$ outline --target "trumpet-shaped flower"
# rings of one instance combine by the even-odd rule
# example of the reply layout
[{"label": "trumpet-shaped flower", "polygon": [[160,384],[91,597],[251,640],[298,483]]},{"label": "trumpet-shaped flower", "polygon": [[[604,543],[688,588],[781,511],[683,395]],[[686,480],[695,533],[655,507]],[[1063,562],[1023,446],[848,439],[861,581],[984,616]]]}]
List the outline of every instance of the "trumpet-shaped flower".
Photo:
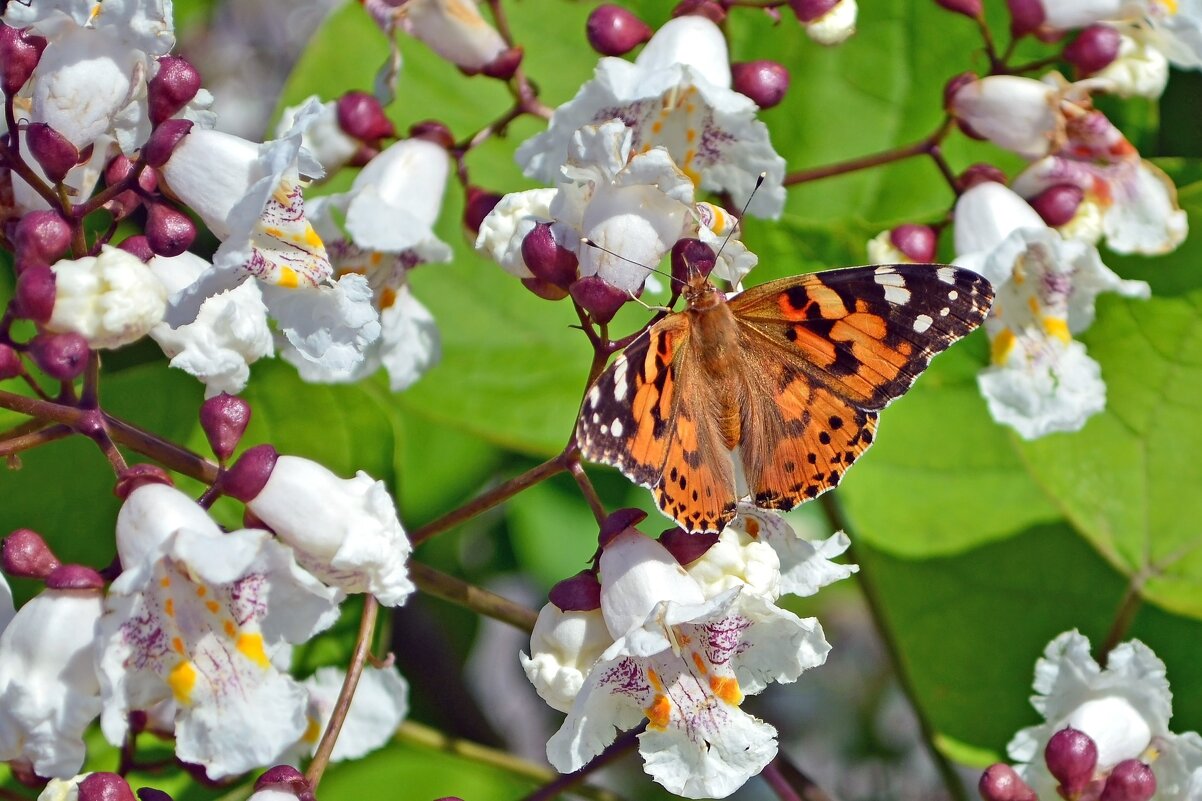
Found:
[{"label": "trumpet-shaped flower", "polygon": [[99,256],[88,256],[74,260],[61,260],[53,265],[56,292],[53,313],[47,325],[48,330],[60,332],[72,331],[83,336],[92,348],[115,348],[140,340],[162,321],[166,308],[166,290],[152,270],[135,256],[122,250],[104,245]]}]

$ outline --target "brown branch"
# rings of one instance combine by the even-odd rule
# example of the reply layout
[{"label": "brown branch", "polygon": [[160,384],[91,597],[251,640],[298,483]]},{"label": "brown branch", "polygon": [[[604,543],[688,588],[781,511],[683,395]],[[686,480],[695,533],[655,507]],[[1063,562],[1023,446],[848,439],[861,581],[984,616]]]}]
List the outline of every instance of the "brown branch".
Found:
[{"label": "brown branch", "polygon": [[446,574],[422,563],[410,560],[409,565],[410,576],[418,588],[427,594],[464,607],[528,632],[532,631],[537,617],[534,611],[494,593],[482,589]]}]

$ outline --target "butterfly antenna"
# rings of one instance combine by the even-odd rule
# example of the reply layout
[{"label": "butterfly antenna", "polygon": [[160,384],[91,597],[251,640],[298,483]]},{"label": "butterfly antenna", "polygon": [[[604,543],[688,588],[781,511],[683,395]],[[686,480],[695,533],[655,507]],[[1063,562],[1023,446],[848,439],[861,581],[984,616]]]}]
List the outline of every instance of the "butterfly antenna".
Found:
[{"label": "butterfly antenna", "polygon": [[727,244],[742,224],[742,218],[745,216],[751,201],[766,179],[766,172],[761,172],[758,177],[755,184],[744,205],[735,223],[731,228],[715,256],[715,261],[720,256]]},{"label": "butterfly antenna", "polygon": [[666,277],[670,280],[684,284],[688,283],[682,281],[674,276],[656,268],[648,266],[634,260],[621,255],[605,247],[586,237],[581,237],[581,242],[587,246],[598,250],[626,262]]}]

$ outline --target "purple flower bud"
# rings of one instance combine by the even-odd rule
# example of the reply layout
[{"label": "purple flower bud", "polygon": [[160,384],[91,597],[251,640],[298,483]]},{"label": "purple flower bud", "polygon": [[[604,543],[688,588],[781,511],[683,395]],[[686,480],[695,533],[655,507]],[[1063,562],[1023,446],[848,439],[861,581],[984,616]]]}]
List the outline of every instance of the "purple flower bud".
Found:
[{"label": "purple flower bud", "polygon": [[1057,184],[1046,189],[1034,198],[1029,201],[1031,205],[1049,226],[1057,227],[1065,224],[1073,219],[1084,197],[1084,192],[1080,187],[1070,184]]},{"label": "purple flower bud", "polygon": [[79,783],[78,790],[78,801],[136,801],[134,795],[125,779],[114,773],[98,773],[91,773]]},{"label": "purple flower bud", "polygon": [[826,15],[834,6],[838,4],[839,0],[789,0],[789,4],[795,14],[802,23],[810,23]]},{"label": "purple flower bud", "polygon": [[524,262],[536,278],[566,289],[577,279],[578,258],[575,252],[562,247],[555,240],[549,223],[538,223],[523,239],[521,249]]},{"label": "purple flower bud", "polygon": [[691,15],[703,16],[716,24],[720,24],[726,19],[726,10],[722,5],[712,0],[681,0],[672,11],[672,17],[677,17]]},{"label": "purple flower bud", "polygon": [[377,142],[384,138],[392,138],[396,136],[394,124],[388,119],[379,100],[372,95],[361,91],[349,91],[337,100],[335,107],[339,127],[350,137],[365,142]]},{"label": "purple flower bud", "polygon": [[714,250],[710,246],[695,238],[685,238],[677,241],[673,246],[671,254],[672,275],[677,283],[672,289],[677,290],[682,286],[688,284],[694,276],[708,277],[716,262]]},{"label": "purple flower bud", "polygon": [[468,187],[466,191],[466,200],[463,220],[466,227],[473,235],[477,235],[484,219],[502,199],[501,195],[493,193],[473,185]]},{"label": "purple flower bud", "polygon": [[901,251],[907,257],[916,262],[932,262],[935,257],[937,238],[934,230],[929,226],[913,224],[903,224],[893,229],[890,233],[890,240],[894,247]]},{"label": "purple flower bud", "polygon": [[115,496],[123,501],[128,498],[129,493],[141,486],[152,483],[159,483],[169,486],[174,486],[174,482],[163,468],[149,463],[140,463],[129,466],[119,474],[113,491]]},{"label": "purple flower bud", "polygon": [[177,256],[186,251],[195,239],[197,233],[195,225],[190,218],[167,203],[159,202],[148,203],[145,233],[149,247],[156,255],[170,257]]},{"label": "purple flower bud", "polygon": [[998,763],[989,767],[982,775],[978,785],[978,790],[984,801],[1039,801],[1035,793],[1009,765]]},{"label": "purple flower bud", "polygon": [[304,775],[295,768],[287,765],[280,765],[268,769],[255,782],[254,789],[258,792],[269,788],[284,792],[290,792],[300,799],[312,799],[313,793]]},{"label": "purple flower bud", "polygon": [[1046,15],[1042,0],[1005,0],[1011,14],[1011,32],[1013,36],[1020,37],[1035,31],[1043,25]]},{"label": "purple flower bud", "polygon": [[579,573],[554,585],[549,593],[548,600],[562,611],[588,611],[600,608],[600,584],[596,574],[590,570],[584,570]]},{"label": "purple flower bud", "polygon": [[158,59],[159,68],[157,74],[147,83],[149,114],[152,124],[156,126],[172,117],[183,108],[197,93],[201,86],[201,76],[193,65],[181,57],[166,55]]},{"label": "purple flower bud", "polygon": [[245,503],[255,499],[269,479],[278,458],[278,452],[269,443],[248,448],[232,467],[222,473],[219,479],[219,486],[222,492]]},{"label": "purple flower bud", "polygon": [[39,368],[51,378],[62,381],[70,381],[82,374],[87,364],[89,353],[88,343],[82,335],[73,332],[54,334],[44,332],[34,337],[30,343],[30,354]]},{"label": "purple flower bud", "polygon": [[251,417],[251,407],[246,401],[239,397],[224,392],[204,401],[200,410],[200,422],[211,448],[220,461],[224,463],[232,454],[246,429]]},{"label": "purple flower bud", "polygon": [[631,298],[630,294],[618,289],[594,274],[574,282],[568,289],[574,301],[587,311],[594,322],[600,324],[608,323],[622,306]]},{"label": "purple flower bud", "polygon": [[[62,590],[98,590],[104,588],[104,580],[100,573],[93,569],[82,565],[74,564],[66,564],[55,568],[45,579],[47,588]],[[85,797],[81,791],[80,799]],[[101,796],[92,796],[97,799]]]},{"label": "purple flower bud", "polygon": [[663,531],[658,540],[676,559],[682,566],[686,566],[702,556],[718,541],[719,534],[691,534],[679,528],[674,528]]},{"label": "purple flower bud", "polygon": [[1118,30],[1108,25],[1095,24],[1085,28],[1074,41],[1064,48],[1063,53],[1064,60],[1074,65],[1081,77],[1090,75],[1106,67],[1114,61],[1119,52],[1122,36]]},{"label": "purple flower bud", "polygon": [[513,77],[522,62],[523,56],[523,50],[519,45],[503,51],[490,62],[482,67],[480,71],[487,76],[506,81]]},{"label": "purple flower bud", "polygon": [[44,37],[35,35],[29,29],[19,29],[0,24],[0,84],[5,94],[14,95],[24,86],[37,66],[48,42]]},{"label": "purple flower bud", "polygon": [[1067,797],[1082,792],[1091,780],[1097,765],[1098,752],[1096,744],[1090,736],[1082,731],[1067,727],[1052,735],[1044,749],[1044,756],[1049,772],[1059,783],[1062,793]]},{"label": "purple flower bud", "polygon": [[1120,762],[1113,768],[1101,792],[1100,801],[1149,801],[1156,792],[1157,782],[1154,774],[1150,766],[1135,759],[1128,759]]},{"label": "purple flower bud", "polygon": [[150,261],[155,255],[149,244],[147,237],[144,235],[135,235],[127,238],[117,245],[118,248],[134,255],[145,263]]},{"label": "purple flower bud", "polygon": [[540,298],[551,301],[557,301],[566,298],[569,294],[568,290],[556,285],[538,278],[524,278],[520,281],[527,289]]},{"label": "purple flower bud", "polygon": [[64,255],[70,246],[72,231],[70,224],[57,212],[45,210],[30,212],[24,215],[17,224],[13,235],[15,248],[18,258],[37,263],[52,263]]},{"label": "purple flower bud", "polygon": [[653,34],[653,30],[633,13],[622,7],[607,3],[599,6],[590,13],[586,25],[586,36],[593,49],[602,55],[611,56],[623,56],[637,46],[648,41]]},{"label": "purple flower bud", "polygon": [[149,166],[156,168],[163,166],[170,158],[174,150],[179,144],[190,132],[194,124],[191,120],[177,119],[169,119],[154,129],[142,149],[142,157]]},{"label": "purple flower bud", "polygon": [[983,11],[981,0],[934,0],[938,5],[947,10],[972,18],[977,19],[981,18]]},{"label": "purple flower bud", "polygon": [[647,513],[637,508],[622,508],[613,512],[601,523],[599,535],[599,544],[602,549],[616,536],[627,529],[637,525],[647,517]]},{"label": "purple flower bud", "polygon": [[953,100],[955,95],[961,88],[978,80],[979,76],[972,72],[965,72],[954,76],[946,82],[943,92],[943,102],[945,110],[951,111],[953,106]]},{"label": "purple flower bud", "polygon": [[155,788],[143,787],[135,791],[139,801],[173,801],[172,797],[164,791]]},{"label": "purple flower bud", "polygon": [[46,323],[51,317],[56,299],[56,278],[52,269],[44,265],[28,266],[17,278],[12,309],[16,315],[40,323]]},{"label": "purple flower bud", "polygon": [[455,147],[455,142],[449,127],[437,120],[426,120],[413,124],[409,130],[409,137],[429,141],[438,145],[449,151]]},{"label": "purple flower bud", "polygon": [[0,342],[0,381],[6,380],[21,375],[22,370],[22,366],[19,354],[10,346]]},{"label": "purple flower bud", "polygon": [[758,60],[749,62],[732,63],[731,67],[733,88],[751,99],[762,109],[772,108],[781,102],[788,88],[790,79],[789,72],[782,64],[769,60]]},{"label": "purple flower bud", "polygon": [[26,139],[30,152],[51,182],[56,183],[62,182],[68,173],[80,160],[80,153],[73,143],[46,123],[30,123],[26,130]]},{"label": "purple flower bud", "polygon": [[[136,192],[129,190],[120,193],[112,198],[105,204],[105,208],[118,220],[123,219],[131,214],[141,206],[142,200]],[[104,176],[106,185],[111,187],[127,179],[133,168],[133,164],[126,156],[119,154],[106,165]],[[151,170],[144,170],[142,175],[153,174]]]},{"label": "purple flower bud", "polygon": [[39,534],[30,529],[17,529],[4,539],[0,552],[0,563],[3,567],[4,572],[10,575],[25,578],[44,579],[62,564]]},{"label": "purple flower bud", "polygon": [[983,163],[975,163],[966,168],[957,178],[958,191],[963,192],[981,183],[994,182],[1005,185],[1007,181],[1005,174],[996,166]]}]

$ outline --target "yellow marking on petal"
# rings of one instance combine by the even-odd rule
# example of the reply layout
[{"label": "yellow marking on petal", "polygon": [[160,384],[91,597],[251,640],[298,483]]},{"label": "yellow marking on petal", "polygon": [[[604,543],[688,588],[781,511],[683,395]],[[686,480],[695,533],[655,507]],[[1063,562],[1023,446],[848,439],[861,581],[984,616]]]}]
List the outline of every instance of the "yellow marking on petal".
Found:
[{"label": "yellow marking on petal", "polygon": [[190,704],[190,696],[196,682],[197,672],[194,666],[188,661],[182,661],[174,668],[169,673],[166,680],[177,702],[185,705]]},{"label": "yellow marking on petal", "polygon": [[658,135],[662,133],[663,129],[663,125],[662,121],[657,121],[652,124],[651,129],[652,133]]},{"label": "yellow marking on petal", "polygon": [[1028,306],[1033,315],[1038,317],[1041,312],[1041,307],[1038,298],[1031,296],[1028,299]]},{"label": "yellow marking on petal", "polygon": [[232,620],[228,619],[224,621],[223,628],[228,637],[233,638],[237,632],[237,628],[235,624]]},{"label": "yellow marking on petal", "polygon": [[262,635],[256,633],[244,633],[237,636],[236,649],[254,663],[265,669],[270,666],[270,662],[265,652]]},{"label": "yellow marking on petal", "polygon": [[291,268],[287,267],[280,267],[279,274],[275,284],[289,289],[298,287],[300,282],[297,272]]},{"label": "yellow marking on petal", "polygon": [[369,257],[369,260],[372,266],[378,266],[382,262],[383,258],[383,254],[377,251],[372,251]]},{"label": "yellow marking on petal", "polygon": [[169,617],[174,617],[175,612],[174,607],[174,602],[172,598],[168,598],[164,603],[164,610],[165,614]]},{"label": "yellow marking on petal", "polygon": [[320,721],[310,716],[307,719],[307,726],[301,738],[305,743],[316,743],[321,732]]},{"label": "yellow marking on petal", "polygon": [[731,705],[738,706],[744,698],[744,696],[735,677],[726,677],[712,676],[709,681],[711,689],[715,696]]},{"label": "yellow marking on petal", "polygon": [[657,729],[661,730],[666,728],[670,719],[671,713],[671,703],[667,696],[662,694],[657,694],[653,700],[651,705],[644,710],[648,720],[648,728]]},{"label": "yellow marking on petal", "polygon": [[397,298],[397,294],[393,289],[385,288],[381,293],[379,305],[381,310],[389,308],[394,304]]},{"label": "yellow marking on petal", "polygon": [[700,654],[694,651],[691,655],[694,663],[699,672],[704,675],[708,672],[708,668]]},{"label": "yellow marking on petal", "polygon": [[1159,0],[1168,14],[1173,15],[1178,14],[1178,4],[1177,0]]},{"label": "yellow marking on petal", "polygon": [[697,171],[687,164],[680,166],[681,171],[690,179],[695,186],[700,185],[701,177],[698,171]]},{"label": "yellow marking on petal", "polygon": [[683,160],[686,165],[692,162],[696,156],[696,152],[692,149],[687,149],[684,154]]},{"label": "yellow marking on petal", "polygon": [[1060,340],[1067,345],[1071,340],[1071,335],[1068,328],[1066,320],[1056,317],[1045,317],[1040,321],[1045,332],[1050,336]]},{"label": "yellow marking on petal", "polygon": [[686,113],[691,114],[695,111],[695,104],[691,103],[687,103],[684,107]]},{"label": "yellow marking on petal", "polygon": [[685,135],[686,142],[692,144],[695,140],[697,135],[694,129],[690,128],[686,130]]},{"label": "yellow marking on petal", "polygon": [[170,587],[171,583],[170,577],[164,576],[160,581],[160,585],[165,588]]},{"label": "yellow marking on petal", "polygon": [[1000,365],[1006,362],[1011,351],[1016,343],[1016,338],[1012,331],[1008,329],[1001,329],[991,343],[991,359],[992,363]]},{"label": "yellow marking on petal", "polygon": [[753,538],[758,538],[760,531],[760,522],[754,518],[748,518],[745,522],[744,528],[748,535]]},{"label": "yellow marking on petal", "polygon": [[686,646],[691,643],[692,639],[691,637],[682,633],[678,632],[674,634],[674,638],[678,645],[682,646]]},{"label": "yellow marking on petal", "polygon": [[195,592],[198,597],[204,597],[207,593],[207,587],[203,585],[197,585]]},{"label": "yellow marking on petal", "polygon": [[1016,264],[1011,277],[1015,285],[1020,285],[1024,284],[1026,279],[1025,272],[1021,264]]},{"label": "yellow marking on petal", "polygon": [[663,687],[662,682],[656,672],[652,669],[647,669],[647,675],[648,679],[653,688],[658,692],[663,692]]},{"label": "yellow marking on petal", "polygon": [[306,225],[302,241],[312,249],[324,248],[324,244],[320,236],[310,224],[306,223]]},{"label": "yellow marking on petal", "polygon": [[276,239],[284,239],[284,234],[282,229],[273,226],[269,227],[265,226],[263,230],[264,233]]},{"label": "yellow marking on petal", "polygon": [[185,647],[182,638],[177,636],[172,639],[171,644],[173,650],[182,655],[185,653]]},{"label": "yellow marking on petal", "polygon": [[211,600],[205,603],[206,608],[213,614],[217,614],[220,609],[220,604],[216,601]]}]

